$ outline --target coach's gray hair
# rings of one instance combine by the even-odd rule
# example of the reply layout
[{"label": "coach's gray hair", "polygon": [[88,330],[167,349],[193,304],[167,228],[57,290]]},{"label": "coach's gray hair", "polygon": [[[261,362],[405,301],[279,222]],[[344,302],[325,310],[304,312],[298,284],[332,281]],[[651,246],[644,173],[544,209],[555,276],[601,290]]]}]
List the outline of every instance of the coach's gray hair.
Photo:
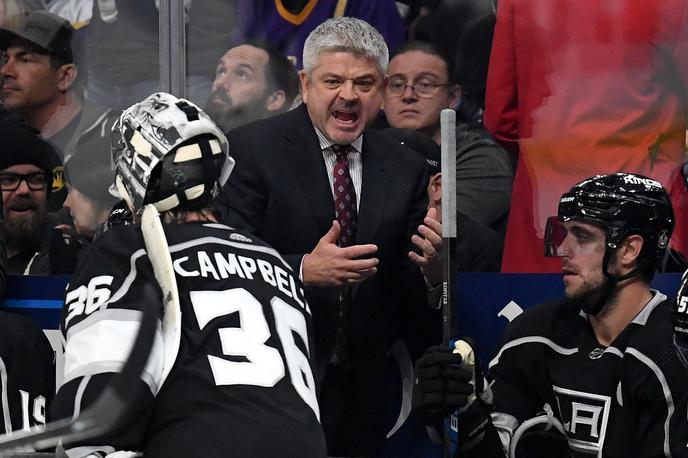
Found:
[{"label": "coach's gray hair", "polygon": [[313,69],[319,62],[320,54],[324,52],[347,52],[359,56],[373,59],[377,64],[381,73],[386,74],[389,58],[388,48],[383,37],[373,26],[362,20],[350,17],[340,17],[329,19],[322,23],[310,33],[305,42],[303,50],[303,69],[309,77]]}]

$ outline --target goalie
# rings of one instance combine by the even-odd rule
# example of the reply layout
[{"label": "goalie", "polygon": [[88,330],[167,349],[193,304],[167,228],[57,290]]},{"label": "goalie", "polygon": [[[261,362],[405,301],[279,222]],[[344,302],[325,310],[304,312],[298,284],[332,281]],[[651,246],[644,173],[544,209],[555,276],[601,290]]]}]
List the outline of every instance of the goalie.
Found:
[{"label": "goalie", "polygon": [[488,366],[492,384],[484,390],[478,366],[463,364],[462,358],[445,347],[432,347],[418,362],[413,404],[428,425],[436,424],[456,408],[462,408],[458,416],[458,457],[558,457],[563,456],[634,457],[688,457],[688,428],[687,417],[688,393],[684,369],[674,351],[672,321],[673,301],[649,286],[672,232],[674,215],[668,195],[659,182],[639,175],[619,173],[591,178],[577,184],[560,198],[558,216],[549,219],[545,239],[547,256],[561,256],[566,297],[529,309],[507,326],[500,349]]},{"label": "goalie", "polygon": [[211,201],[228,177],[234,164],[224,135],[198,106],[165,93],[157,93],[125,110],[113,127],[112,155],[116,188],[131,209],[136,223],[109,229],[90,245],[69,285],[61,318],[61,328],[65,341],[64,381],[53,404],[53,418],[73,417],[90,405],[124,364],[137,332],[143,308],[150,300],[159,304],[159,323],[151,355],[138,386],[132,387],[130,400],[135,409],[120,429],[78,444],[64,445],[69,458],[103,456],[116,451],[139,450],[147,457],[198,456],[208,457],[247,456],[283,456],[318,457],[326,455],[310,359],[312,344],[310,336],[311,316],[300,282],[277,252],[254,237],[217,223]]}]

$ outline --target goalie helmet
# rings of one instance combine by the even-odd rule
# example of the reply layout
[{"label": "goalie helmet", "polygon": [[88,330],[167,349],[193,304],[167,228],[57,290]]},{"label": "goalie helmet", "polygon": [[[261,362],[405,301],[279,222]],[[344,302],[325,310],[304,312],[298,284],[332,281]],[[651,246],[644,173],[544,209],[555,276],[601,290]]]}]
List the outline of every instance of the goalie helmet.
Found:
[{"label": "goalie helmet", "polygon": [[651,265],[655,266],[663,257],[674,227],[674,214],[668,194],[659,181],[639,175],[628,173],[617,173],[608,175],[600,175],[583,181],[575,185],[561,197],[557,216],[548,218],[545,237],[545,256],[561,256],[560,246],[566,235],[566,230],[561,226],[562,222],[578,220],[602,227],[606,233],[606,251],[603,271],[607,274],[606,264],[610,253],[617,248],[628,236],[637,234],[643,236],[644,242],[639,258],[643,266]]},{"label": "goalie helmet", "polygon": [[153,204],[159,212],[175,209],[190,210],[200,208],[210,203],[226,182],[234,166],[234,161],[229,155],[226,137],[217,125],[198,107],[187,100],[178,98],[168,93],[155,93],[125,110],[112,127],[112,164],[115,174],[115,186],[118,193],[136,213],[147,204]]}]

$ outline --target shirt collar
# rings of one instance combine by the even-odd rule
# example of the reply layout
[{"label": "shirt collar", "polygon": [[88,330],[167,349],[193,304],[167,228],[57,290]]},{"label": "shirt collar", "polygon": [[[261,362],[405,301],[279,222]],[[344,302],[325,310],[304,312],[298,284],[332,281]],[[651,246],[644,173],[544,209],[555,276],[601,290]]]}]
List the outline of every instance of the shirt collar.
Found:
[{"label": "shirt collar", "polygon": [[[314,126],[315,131],[318,138],[321,149],[321,151],[331,147],[334,143],[327,138],[318,128]],[[358,136],[350,145],[358,152],[362,152],[362,135]]]}]

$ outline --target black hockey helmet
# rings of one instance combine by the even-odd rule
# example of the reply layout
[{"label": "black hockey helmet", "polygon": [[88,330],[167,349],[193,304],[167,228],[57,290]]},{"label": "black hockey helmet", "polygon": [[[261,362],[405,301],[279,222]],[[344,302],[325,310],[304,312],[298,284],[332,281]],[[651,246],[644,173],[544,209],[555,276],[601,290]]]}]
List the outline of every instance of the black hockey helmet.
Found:
[{"label": "black hockey helmet", "polygon": [[578,183],[561,197],[557,216],[548,218],[545,234],[545,256],[560,256],[559,248],[566,234],[559,223],[574,220],[578,220],[602,227],[606,233],[606,249],[603,270],[608,277],[607,264],[610,254],[630,235],[642,235],[644,242],[640,255],[638,267],[623,278],[628,278],[648,266],[656,266],[662,258],[666,249],[674,227],[674,214],[668,194],[659,181],[641,175],[629,173],[617,173],[606,175],[599,175]]},{"label": "black hockey helmet", "polygon": [[129,205],[135,213],[147,204],[152,204],[161,212],[173,209],[196,209],[208,204],[218,193],[227,180],[234,166],[234,160],[228,155],[228,144],[224,133],[201,109],[187,100],[178,98],[168,93],[158,92],[125,110],[112,127],[112,163],[115,173],[115,184],[117,192]]}]

